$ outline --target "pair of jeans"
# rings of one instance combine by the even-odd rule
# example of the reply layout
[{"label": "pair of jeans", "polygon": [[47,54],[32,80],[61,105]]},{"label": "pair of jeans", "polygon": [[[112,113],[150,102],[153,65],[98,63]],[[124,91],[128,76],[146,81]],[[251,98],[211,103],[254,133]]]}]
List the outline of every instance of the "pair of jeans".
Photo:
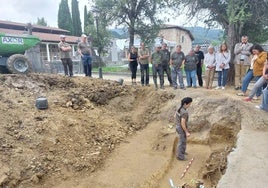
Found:
[{"label": "pair of jeans", "polygon": [[82,61],[82,64],[83,62],[85,76],[89,76],[90,78],[92,75],[92,59],[90,55],[85,54],[81,57]]},{"label": "pair of jeans", "polygon": [[[262,76],[254,76],[253,73],[253,69],[249,69],[243,80],[242,85],[241,91],[244,93],[246,93],[249,83],[254,79],[255,81],[259,81],[257,80]],[[261,92],[262,88],[258,88],[256,92],[256,95],[257,97],[261,95]]]},{"label": "pair of jeans", "polygon": [[132,81],[134,79],[136,79],[137,70],[137,66],[138,66],[137,62],[131,62],[130,61],[129,66],[131,73],[131,77]]},{"label": "pair of jeans", "polygon": [[190,70],[192,71],[186,70],[185,69],[186,74],[187,84],[188,87],[191,87],[193,84],[193,87],[196,87],[196,70]]},{"label": "pair of jeans", "polygon": [[183,73],[181,68],[178,68],[172,67],[171,70],[172,84],[174,88],[177,88],[178,86],[177,79],[178,79],[180,86],[180,88],[184,88],[185,86],[184,87],[183,77]]},{"label": "pair of jeans", "polygon": [[223,69],[222,71],[218,71],[218,87],[225,87],[227,82],[227,78],[228,70],[230,69]]},{"label": "pair of jeans", "polygon": [[68,76],[73,76],[73,63],[71,58],[63,58],[61,59],[64,69],[65,76],[70,75]]},{"label": "pair of jeans", "polygon": [[187,139],[185,131],[184,131],[180,125],[177,125],[176,129],[179,135],[179,140],[177,149],[177,153],[176,157],[182,160],[186,159],[185,158],[186,146]]},{"label": "pair of jeans", "polygon": [[202,71],[202,66],[197,66],[196,72],[197,74],[198,82],[200,87],[203,87]]},{"label": "pair of jeans", "polygon": [[249,99],[250,98],[252,99],[256,93],[257,94],[259,91],[257,90],[261,89],[262,91],[262,87],[264,89],[266,85],[267,83],[268,85],[268,80],[266,79],[262,76],[262,77],[258,79],[258,80],[254,85],[254,86],[249,95]]},{"label": "pair of jeans", "polygon": [[162,64],[153,64],[152,69],[153,67],[153,79],[155,87],[158,88],[157,81],[157,73],[160,79],[160,87],[162,88],[164,84],[163,73],[163,69],[161,65]]},{"label": "pair of jeans", "polygon": [[169,63],[164,63],[162,64],[163,70],[163,76],[165,72],[167,75],[168,80],[170,84],[171,85],[172,85],[171,72],[170,68],[168,64]]},{"label": "pair of jeans", "polygon": [[[149,83],[149,64],[140,64],[141,78],[141,84],[144,85],[144,84],[148,85]],[[145,77],[145,81],[144,79]]]}]

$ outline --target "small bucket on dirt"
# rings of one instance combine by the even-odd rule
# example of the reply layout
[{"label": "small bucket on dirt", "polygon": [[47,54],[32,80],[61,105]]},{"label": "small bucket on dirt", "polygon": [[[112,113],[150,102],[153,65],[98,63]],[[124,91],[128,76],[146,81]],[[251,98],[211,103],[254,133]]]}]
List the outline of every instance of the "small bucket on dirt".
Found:
[{"label": "small bucket on dirt", "polygon": [[119,85],[123,85],[124,80],[121,78],[120,77],[117,81],[118,84],[119,82]]},{"label": "small bucket on dirt", "polygon": [[38,97],[36,100],[36,104],[35,105],[37,109],[42,110],[49,108],[48,107],[48,102],[46,97]]}]

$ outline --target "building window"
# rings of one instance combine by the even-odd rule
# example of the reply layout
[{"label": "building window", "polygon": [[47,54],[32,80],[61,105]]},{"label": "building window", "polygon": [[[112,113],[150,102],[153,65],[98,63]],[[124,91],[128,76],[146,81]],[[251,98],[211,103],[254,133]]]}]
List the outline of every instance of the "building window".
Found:
[{"label": "building window", "polygon": [[182,36],[181,39],[181,43],[184,43],[184,36]]}]

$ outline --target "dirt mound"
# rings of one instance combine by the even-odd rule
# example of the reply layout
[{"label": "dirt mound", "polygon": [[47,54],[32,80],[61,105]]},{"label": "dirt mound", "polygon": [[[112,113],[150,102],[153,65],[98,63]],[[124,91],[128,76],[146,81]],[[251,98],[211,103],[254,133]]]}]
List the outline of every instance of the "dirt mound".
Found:
[{"label": "dirt mound", "polygon": [[[90,174],[100,167],[115,147],[129,135],[146,126],[151,119],[155,118],[164,103],[175,96],[166,92],[158,93],[154,93],[150,88],[134,88],[126,86],[121,86],[115,82],[95,79],[83,78],[71,78],[54,75],[31,74],[33,75],[1,75],[0,80],[0,100],[1,112],[0,119],[1,123],[0,130],[0,155],[1,159],[0,164],[0,187],[51,187],[59,182],[71,177]],[[46,96],[49,103],[49,109],[42,111],[38,110],[34,107],[36,96]],[[146,99],[146,105],[143,101],[144,95],[151,95],[150,99]]]}]

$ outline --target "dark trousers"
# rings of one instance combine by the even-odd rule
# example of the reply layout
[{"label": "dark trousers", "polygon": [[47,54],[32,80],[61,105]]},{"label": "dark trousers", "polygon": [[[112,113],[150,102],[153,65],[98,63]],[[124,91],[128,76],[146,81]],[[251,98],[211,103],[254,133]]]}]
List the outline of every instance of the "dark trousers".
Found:
[{"label": "dark trousers", "polygon": [[186,134],[180,125],[177,125],[176,129],[178,134],[179,134],[179,140],[178,144],[176,157],[183,160],[185,159],[186,145],[187,139]]},{"label": "dark trousers", "polygon": [[64,68],[64,72],[66,76],[69,75],[69,76],[73,76],[73,63],[71,58],[62,58],[61,60]]},{"label": "dark trousers", "polygon": [[85,76],[93,77],[92,76],[92,64],[87,64],[85,65],[84,66],[84,70]]},{"label": "dark trousers", "polygon": [[161,64],[154,64],[152,68],[153,68],[153,77],[154,83],[156,88],[158,88],[157,81],[157,74],[159,75],[160,81],[160,87],[163,87],[164,83],[163,74],[163,69]]},{"label": "dark trousers", "polygon": [[202,66],[199,67],[199,65],[196,70],[197,78],[198,78],[198,82],[200,87],[203,87],[202,73]]},{"label": "dark trousers", "polygon": [[83,64],[84,66],[84,70],[85,76],[93,77],[92,76],[92,59],[90,55],[84,54],[81,59],[82,59]]},{"label": "dark trousers", "polygon": [[129,66],[131,73],[131,77],[132,81],[134,79],[136,79],[137,68],[138,64],[134,62],[130,62],[129,65]]},{"label": "dark trousers", "polygon": [[[140,64],[141,78],[141,84],[144,85],[144,84],[148,85],[149,83],[149,64]],[[144,77],[145,79],[145,84],[144,81]]]},{"label": "dark trousers", "polygon": [[171,72],[171,70],[168,64],[166,63],[162,65],[163,69],[163,77],[165,72],[167,75],[168,80],[170,84],[171,85],[172,85]]}]

